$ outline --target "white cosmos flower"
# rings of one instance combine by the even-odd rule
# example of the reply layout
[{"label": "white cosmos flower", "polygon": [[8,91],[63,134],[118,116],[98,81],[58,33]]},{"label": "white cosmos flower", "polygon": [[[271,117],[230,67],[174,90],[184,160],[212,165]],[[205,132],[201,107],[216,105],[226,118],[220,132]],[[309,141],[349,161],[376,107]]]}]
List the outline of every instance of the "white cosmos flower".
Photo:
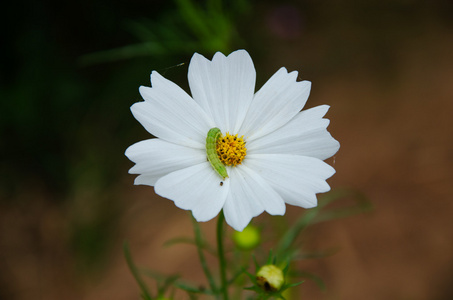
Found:
[{"label": "white cosmos flower", "polygon": [[[163,197],[173,200],[176,206],[191,211],[197,221],[207,221],[213,218],[223,209],[226,221],[234,230],[242,231],[252,218],[265,211],[272,215],[284,215],[286,203],[307,208],[315,207],[317,203],[316,194],[331,190],[325,180],[334,174],[335,170],[323,161],[336,153],[340,145],[326,130],[330,120],[323,118],[330,106],[324,105],[301,111],[308,99],[311,83],[307,81],[297,82],[298,72],[288,73],[285,67],[277,71],[258,92],[254,94],[256,73],[251,57],[245,50],[238,50],[226,57],[221,53],[216,53],[211,61],[196,53],[189,63],[188,78],[192,97],[178,86],[155,71],[151,73],[151,87],[140,86],[139,92],[145,101],[136,103],[130,108],[134,116],[148,132],[157,137],[133,144],[126,151],[126,156],[136,164],[128,171],[132,174],[140,174],[135,180],[135,184],[154,186],[156,193]],[[207,160],[206,139],[208,131],[217,126],[223,134],[243,136],[246,148],[246,155],[241,164],[226,167],[229,177],[222,179]]]}]

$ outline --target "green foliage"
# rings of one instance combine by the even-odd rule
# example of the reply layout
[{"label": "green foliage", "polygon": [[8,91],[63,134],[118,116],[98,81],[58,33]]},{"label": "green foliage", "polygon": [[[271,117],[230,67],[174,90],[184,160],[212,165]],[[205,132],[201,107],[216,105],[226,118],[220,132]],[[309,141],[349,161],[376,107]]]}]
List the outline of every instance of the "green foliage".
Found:
[{"label": "green foliage", "polygon": [[[254,299],[258,300],[271,299],[285,299],[288,295],[287,291],[296,286],[300,285],[306,279],[313,281],[321,290],[325,290],[326,286],[322,278],[310,272],[294,269],[295,262],[300,260],[326,257],[335,253],[337,249],[331,249],[309,253],[303,252],[300,237],[309,226],[314,224],[352,216],[356,214],[370,211],[373,207],[366,197],[358,191],[346,189],[342,190],[335,190],[323,195],[319,202],[318,207],[308,210],[290,226],[285,229],[285,233],[276,242],[276,250],[270,249],[265,256],[261,255],[257,256],[249,251],[242,251],[239,246],[233,243],[233,251],[225,251],[224,242],[223,214],[221,213],[218,219],[217,232],[217,251],[205,240],[198,222],[192,217],[194,229],[194,239],[181,237],[170,240],[164,245],[171,246],[181,243],[196,245],[202,269],[209,284],[209,288],[199,288],[197,284],[181,281],[177,275],[166,276],[150,271],[142,272],[158,281],[158,296],[163,296],[169,288],[179,289],[186,292],[190,299],[197,299],[199,295],[209,295],[217,299],[229,300],[229,293],[233,295],[232,299]],[[284,279],[283,284],[278,283],[279,289],[267,288],[258,272],[262,267],[271,265],[282,270]],[[218,258],[220,271],[219,276],[215,276],[205,258],[206,251]],[[128,252],[126,258],[134,275],[143,291],[141,278],[137,275],[138,271],[133,263]],[[255,270],[255,276],[248,271],[254,264]],[[260,249],[256,248],[255,252],[259,255]],[[253,291],[255,294],[247,294],[247,291]],[[303,280],[294,280],[296,277]]]},{"label": "green foliage", "polygon": [[198,254],[200,261],[201,266],[202,266],[204,273],[209,283],[210,288],[213,293],[217,292],[218,288],[215,282],[209,267],[207,264],[204,254],[203,249],[203,247],[205,243],[203,239],[201,230],[197,221],[192,216],[192,221],[194,229],[195,239],[197,247]]},{"label": "green foliage", "polygon": [[200,2],[191,0],[174,0],[175,5],[174,9],[167,12],[157,21],[151,20],[129,21],[127,26],[130,32],[138,39],[138,43],[117,48],[85,55],[81,60],[82,65],[86,65],[144,56],[161,57],[176,55],[187,55],[197,52],[211,54],[219,51],[225,53],[231,52],[233,44],[238,44],[239,38],[235,26],[235,18],[246,11],[249,5],[247,0],[233,0],[229,1],[213,0]]},{"label": "green foliage", "polygon": [[142,270],[143,274],[151,278],[155,279],[158,284],[158,294],[162,297],[171,288],[176,288],[182,290],[186,292],[193,297],[198,294],[203,295],[213,295],[212,291],[206,289],[202,287],[199,287],[193,284],[180,280],[178,275],[174,275],[166,276],[158,273],[151,270]]},{"label": "green foliage", "polygon": [[[287,230],[278,243],[276,249],[276,255],[279,257],[287,257],[292,259],[299,254],[299,247],[293,245],[296,243],[299,236],[309,225],[347,217],[357,214],[371,211],[373,207],[367,198],[361,193],[359,191],[343,189],[344,190],[336,190],[323,195],[319,202],[317,207],[308,210]],[[335,202],[344,202],[352,202],[352,204],[349,203],[338,208],[329,208],[329,205]]]}]

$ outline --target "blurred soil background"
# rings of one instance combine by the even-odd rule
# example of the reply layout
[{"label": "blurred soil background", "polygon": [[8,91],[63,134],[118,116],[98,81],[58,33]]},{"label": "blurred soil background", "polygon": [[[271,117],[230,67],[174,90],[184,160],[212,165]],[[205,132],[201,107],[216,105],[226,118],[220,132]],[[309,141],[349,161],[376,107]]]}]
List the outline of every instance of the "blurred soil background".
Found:
[{"label": "blurred soil background", "polygon": [[[299,71],[300,79],[313,81],[308,107],[329,103],[330,133],[342,143],[338,154],[328,161],[338,172],[328,181],[333,189],[347,188],[361,191],[374,206],[373,211],[343,219],[314,225],[304,235],[306,248],[313,251],[338,250],[328,257],[301,261],[298,267],[322,278],[327,286],[324,292],[310,279],[301,285],[301,299],[453,299],[453,118],[453,5],[451,1],[376,1],[229,1],[219,10],[217,1],[197,2],[199,15],[191,13],[190,1],[81,1],[75,2],[27,1],[7,3],[0,21],[2,26],[0,110],[0,299],[139,299],[139,290],[125,263],[121,245],[127,240],[137,264],[166,274],[179,273],[184,278],[205,284],[194,246],[186,245],[162,246],[170,238],[192,235],[189,214],[173,206],[173,202],[156,196],[151,187],[133,185],[134,176],[126,173],[132,165],[124,155],[125,149],[133,143],[150,137],[128,110],[139,99],[138,86],[149,85],[149,73],[155,70],[187,89],[187,66],[193,52],[200,52],[210,59],[216,50],[226,53],[239,48],[247,49],[256,63],[258,89],[280,66]],[[215,220],[201,224],[209,238],[213,241]],[[288,207],[287,219],[292,220],[304,212],[302,208]],[[257,224],[268,222],[274,218],[264,215],[253,221]]]}]

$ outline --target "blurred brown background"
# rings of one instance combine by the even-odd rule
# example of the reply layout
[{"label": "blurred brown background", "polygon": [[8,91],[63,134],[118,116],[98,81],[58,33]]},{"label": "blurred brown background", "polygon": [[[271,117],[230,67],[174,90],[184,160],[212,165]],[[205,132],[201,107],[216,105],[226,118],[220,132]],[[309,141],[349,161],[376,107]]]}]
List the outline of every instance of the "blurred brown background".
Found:
[{"label": "blurred brown background", "polygon": [[[327,116],[332,121],[328,131],[342,144],[338,154],[328,161],[338,171],[329,181],[332,188],[351,188],[363,192],[375,206],[372,212],[313,226],[306,233],[306,245],[310,250],[339,249],[334,255],[320,259],[304,261],[298,266],[319,276],[325,281],[327,290],[323,292],[312,281],[305,281],[301,290],[304,299],[453,299],[453,184],[453,53],[453,4],[449,1],[234,1],[222,4],[226,28],[206,35],[178,30],[186,23],[195,22],[185,16],[180,2],[160,1],[84,1],[71,5],[49,1],[9,4],[2,29],[0,130],[2,134],[0,200],[0,299],[139,299],[139,290],[126,265],[122,252],[122,242],[128,239],[136,264],[169,274],[176,273],[200,283],[204,283],[194,247],[182,245],[164,248],[162,243],[174,237],[193,235],[189,216],[170,201],[156,196],[151,187],[133,186],[134,176],[126,174],[132,165],[122,153],[131,143],[150,137],[129,113],[129,106],[140,99],[137,86],[149,84],[149,73],[155,69],[187,89],[187,63],[195,50],[210,58],[216,50],[228,52],[240,48],[247,49],[256,63],[258,88],[281,66],[299,71],[300,78],[314,83],[307,108],[326,103],[332,107]],[[209,237],[213,239],[215,220],[201,225]],[[293,219],[304,212],[302,208],[288,207],[288,218]],[[209,3],[200,2],[199,10],[209,12]],[[272,219],[264,214],[256,222]],[[97,52],[121,48],[116,52]]]}]

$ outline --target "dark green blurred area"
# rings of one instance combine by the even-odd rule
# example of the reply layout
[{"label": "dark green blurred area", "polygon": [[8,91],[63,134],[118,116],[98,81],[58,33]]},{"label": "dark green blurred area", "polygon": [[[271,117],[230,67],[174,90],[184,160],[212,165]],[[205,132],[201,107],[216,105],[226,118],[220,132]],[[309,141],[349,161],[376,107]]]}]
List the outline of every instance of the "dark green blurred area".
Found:
[{"label": "dark green blurred area", "polygon": [[[193,52],[200,52],[210,59],[215,51],[229,52],[243,47],[252,54],[258,73],[258,87],[283,64],[290,69],[304,69],[304,77],[313,79],[341,74],[345,70],[370,69],[387,84],[400,54],[398,48],[404,41],[428,34],[433,26],[450,30],[453,26],[453,5],[451,1],[314,1],[192,1],[164,1],[111,1],[99,0],[77,2],[43,1],[9,2],[4,9],[0,23],[2,30],[2,42],[0,61],[0,132],[2,140],[0,150],[0,216],[13,209],[31,214],[38,204],[38,213],[45,217],[44,207],[58,207],[67,225],[68,238],[62,241],[74,257],[74,269],[87,274],[103,263],[116,236],[118,218],[128,201],[119,197],[124,178],[128,178],[127,184],[132,186],[132,178],[127,176],[127,169],[132,166],[123,153],[128,146],[150,136],[133,117],[129,109],[132,104],[141,100],[137,90],[140,85],[149,85],[149,73],[155,69],[187,90],[187,66]],[[9,296],[6,280],[0,276],[0,291]],[[294,45],[306,44],[302,53],[292,53]],[[38,242],[35,248],[28,251],[44,251]],[[274,59],[273,53],[282,54]]]},{"label": "dark green blurred area", "polygon": [[[25,183],[36,181],[52,194],[59,193],[52,201],[62,201],[61,196],[81,178],[104,188],[117,179],[119,168],[126,161],[122,154],[130,141],[131,131],[139,132],[130,116],[128,106],[139,100],[137,90],[139,85],[148,83],[149,74],[151,69],[174,64],[174,58],[168,56],[168,61],[149,57],[126,61],[84,66],[80,63],[83,56],[94,52],[122,46],[134,42],[133,37],[125,28],[129,20],[145,18],[156,18],[166,11],[174,9],[174,5],[167,1],[154,1],[154,3],[135,1],[125,6],[121,1],[85,1],[73,6],[57,2],[32,2],[12,7],[4,26],[7,37],[2,48],[1,131],[3,139],[10,146],[2,147],[2,193],[8,198],[21,191]],[[186,60],[187,56],[175,61]]]}]

